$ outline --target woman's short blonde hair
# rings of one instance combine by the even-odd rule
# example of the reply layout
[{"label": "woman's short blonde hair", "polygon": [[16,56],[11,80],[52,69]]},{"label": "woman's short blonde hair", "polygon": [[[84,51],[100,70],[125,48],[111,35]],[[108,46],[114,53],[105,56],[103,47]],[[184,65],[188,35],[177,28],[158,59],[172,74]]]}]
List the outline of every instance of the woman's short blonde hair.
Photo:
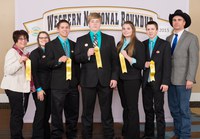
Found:
[{"label": "woman's short blonde hair", "polygon": [[87,18],[88,23],[93,19],[99,19],[101,21],[102,18],[101,17],[99,13],[90,13],[90,14]]}]

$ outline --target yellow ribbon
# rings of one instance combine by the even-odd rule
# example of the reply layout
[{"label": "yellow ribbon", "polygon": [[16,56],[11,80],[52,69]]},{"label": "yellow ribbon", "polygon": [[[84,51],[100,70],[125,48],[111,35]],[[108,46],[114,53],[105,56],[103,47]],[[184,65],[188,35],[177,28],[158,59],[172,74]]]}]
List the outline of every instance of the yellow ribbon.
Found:
[{"label": "yellow ribbon", "polygon": [[71,80],[72,76],[72,61],[69,57],[66,62],[66,80]]},{"label": "yellow ribbon", "polygon": [[122,73],[127,73],[127,69],[124,56],[120,53],[119,54],[120,63],[121,67]]},{"label": "yellow ribbon", "polygon": [[31,81],[31,61],[32,60],[28,59],[27,58],[25,67],[26,71],[26,80]]},{"label": "yellow ribbon", "polygon": [[155,63],[152,59],[150,62],[150,81],[155,81],[155,77],[154,77],[156,72],[155,71]]},{"label": "yellow ribbon", "polygon": [[97,63],[97,67],[100,68],[102,68],[102,64],[101,57],[100,50],[98,46],[95,46],[94,49],[96,59]]}]

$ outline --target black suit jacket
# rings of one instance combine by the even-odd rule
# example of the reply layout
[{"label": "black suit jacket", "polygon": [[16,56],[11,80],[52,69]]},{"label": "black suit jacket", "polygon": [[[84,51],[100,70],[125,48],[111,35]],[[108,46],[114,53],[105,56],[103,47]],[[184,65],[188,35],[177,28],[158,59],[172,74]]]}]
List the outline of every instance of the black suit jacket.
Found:
[{"label": "black suit jacket", "polygon": [[51,73],[51,72],[50,68],[48,68],[45,54],[41,47],[39,47],[37,48],[31,52],[30,56],[29,57],[31,61],[31,70],[34,84],[36,89],[40,87],[42,87],[42,89],[50,89]]},{"label": "black suit jacket", "polygon": [[[156,89],[159,89],[161,84],[169,85],[170,84],[171,68],[171,48],[169,42],[165,41],[166,40],[160,39],[159,36],[154,47],[151,58],[150,59],[149,48],[148,43],[149,45],[149,39],[148,39],[143,42],[145,46],[146,57],[146,61],[149,61],[153,60],[155,63],[155,72],[156,70],[155,79],[155,85]],[[145,87],[145,86],[148,81],[149,74],[150,70],[149,68],[145,69],[144,68],[143,83],[143,87]]]},{"label": "black suit jacket", "polygon": [[118,78],[118,69],[119,71],[117,60],[117,51],[115,45],[114,37],[103,33],[101,33],[101,46],[100,50],[102,63],[103,68],[97,68],[96,60],[95,55],[91,56],[88,60],[87,52],[89,48],[93,48],[93,44],[89,33],[85,35],[78,38],[76,43],[75,52],[75,57],[76,61],[82,64],[81,69],[81,75],[80,82],[81,86],[86,87],[96,87],[98,80],[102,86],[109,86],[110,82],[110,80],[117,80]]},{"label": "black suit jacket", "polygon": [[[130,56],[136,59],[136,63],[135,63],[131,65],[130,64],[128,61],[128,60],[125,59],[127,69],[127,73],[122,73],[121,68],[120,69],[120,79],[124,80],[141,79],[142,79],[141,72],[142,68],[143,69],[145,61],[145,48],[143,44],[143,43],[138,40],[135,41],[135,46],[133,54],[134,55]],[[128,54],[127,47],[128,49],[128,45],[125,49],[127,52]],[[119,64],[120,66],[120,61]]]},{"label": "black suit jacket", "polygon": [[70,46],[70,57],[72,60],[72,80],[66,80],[66,63],[59,63],[58,61],[61,56],[65,55],[62,45],[60,42],[59,38],[57,38],[53,40],[46,44],[46,48],[47,64],[52,70],[51,87],[53,89],[67,89],[70,87],[75,87],[79,84],[80,72],[80,64],[76,63],[74,59],[74,52],[75,42],[69,40]]}]

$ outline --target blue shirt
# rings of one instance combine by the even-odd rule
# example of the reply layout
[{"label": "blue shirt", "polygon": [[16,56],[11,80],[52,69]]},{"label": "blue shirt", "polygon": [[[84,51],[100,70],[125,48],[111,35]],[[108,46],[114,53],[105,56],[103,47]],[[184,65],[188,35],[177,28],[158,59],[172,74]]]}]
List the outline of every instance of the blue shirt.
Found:
[{"label": "blue shirt", "polygon": [[[148,45],[149,47],[150,57],[151,57],[155,44],[157,40],[158,36],[155,37],[151,40],[150,38],[149,41]],[[151,45],[151,43],[152,43],[152,44]]]},{"label": "blue shirt", "polygon": [[[101,31],[99,30],[100,31],[96,32],[97,37],[98,47],[101,48],[101,38],[102,40],[101,35]],[[91,39],[93,43],[94,39],[95,32],[91,31],[89,32],[90,36]]]},{"label": "blue shirt", "polygon": [[[149,43],[148,44],[149,48],[150,56],[151,57],[153,50],[155,46],[155,44],[157,40],[158,36],[157,36],[152,39],[154,40],[149,39]],[[149,73],[148,82],[150,82],[150,71]],[[151,45],[151,43],[152,43],[152,44]]]},{"label": "blue shirt", "polygon": [[[124,39],[124,42],[122,46],[121,51],[125,49],[130,42],[130,40],[128,40]],[[137,60],[134,58],[132,58],[132,62],[129,64],[131,65],[135,63],[136,63]]]},{"label": "blue shirt", "polygon": [[124,42],[122,46],[121,50],[124,50],[130,42],[130,40],[128,40],[124,39]]},{"label": "blue shirt", "polygon": [[[68,39],[64,40],[59,36],[58,37],[59,39],[65,52],[67,57],[70,57],[70,44]],[[66,51],[66,49],[67,49],[67,50]]]}]

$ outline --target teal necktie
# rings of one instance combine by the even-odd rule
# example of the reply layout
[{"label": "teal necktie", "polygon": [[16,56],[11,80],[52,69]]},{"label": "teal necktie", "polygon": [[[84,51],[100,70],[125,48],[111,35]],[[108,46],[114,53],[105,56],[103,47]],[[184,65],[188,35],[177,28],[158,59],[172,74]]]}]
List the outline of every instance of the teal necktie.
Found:
[{"label": "teal necktie", "polygon": [[63,46],[64,50],[67,57],[70,57],[70,52],[69,47],[65,41],[63,44]]},{"label": "teal necktie", "polygon": [[150,40],[149,49],[150,58],[152,55],[154,42]]}]

